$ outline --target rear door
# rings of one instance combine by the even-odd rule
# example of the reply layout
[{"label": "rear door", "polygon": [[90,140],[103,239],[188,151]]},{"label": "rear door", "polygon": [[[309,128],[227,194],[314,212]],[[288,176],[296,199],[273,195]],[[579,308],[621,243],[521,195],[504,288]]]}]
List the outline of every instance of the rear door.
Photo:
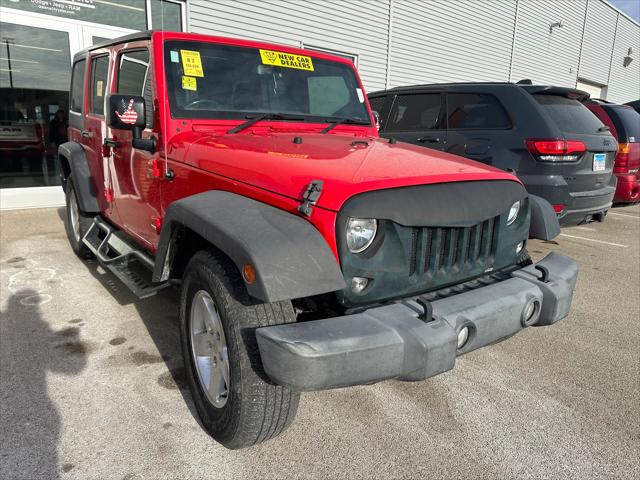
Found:
[{"label": "rear door", "polygon": [[591,112],[576,98],[570,98],[564,94],[555,94],[547,90],[540,93],[534,93],[533,97],[541,109],[548,122],[554,125],[562,134],[566,141],[582,142],[586,148],[576,161],[560,162],[554,164],[554,173],[563,176],[569,187],[569,192],[591,192],[604,188],[610,184],[615,156],[617,149],[617,143],[609,131],[595,115]]},{"label": "rear door", "polygon": [[[88,93],[88,106],[84,121],[84,126],[80,132],[91,175],[100,192],[109,192],[111,187],[109,180],[109,157],[103,157],[102,147],[105,129],[105,122],[104,109],[109,77],[110,59],[109,50],[103,49],[95,53],[91,52],[88,76],[89,80]],[[98,199],[101,209],[108,217],[117,222],[117,218],[114,216],[113,205],[108,194],[103,194]]]},{"label": "rear door", "polygon": [[384,125],[384,136],[388,138],[394,137],[398,140],[444,151],[446,144],[446,131],[443,124],[443,101],[444,95],[439,92],[428,93],[402,94],[396,95]]},{"label": "rear door", "polygon": [[503,164],[509,157],[497,148],[508,144],[513,133],[511,120],[505,109],[497,98],[492,94],[479,93],[447,92],[446,99],[447,152],[462,156],[501,168],[513,167],[509,164]]}]

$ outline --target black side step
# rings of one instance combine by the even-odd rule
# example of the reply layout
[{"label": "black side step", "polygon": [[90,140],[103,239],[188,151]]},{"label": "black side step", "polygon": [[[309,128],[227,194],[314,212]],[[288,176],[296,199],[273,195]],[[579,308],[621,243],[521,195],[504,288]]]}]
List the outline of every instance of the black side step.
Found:
[{"label": "black side step", "polygon": [[99,217],[95,217],[93,224],[83,238],[83,242],[94,254],[102,266],[118,278],[139,298],[146,298],[154,295],[160,290],[169,286],[169,282],[155,284],[151,282],[151,275],[154,265],[153,259],[147,254],[131,244],[122,233],[115,229]]}]

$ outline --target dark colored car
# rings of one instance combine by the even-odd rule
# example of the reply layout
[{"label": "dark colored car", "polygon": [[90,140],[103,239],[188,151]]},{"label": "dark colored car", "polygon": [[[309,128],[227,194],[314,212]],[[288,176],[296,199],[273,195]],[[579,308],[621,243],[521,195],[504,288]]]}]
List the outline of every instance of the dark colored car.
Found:
[{"label": "dark colored car", "polygon": [[618,151],[616,155],[613,172],[617,179],[617,186],[614,198],[614,203],[635,203],[640,201],[640,114],[630,105],[620,105],[598,99],[590,99],[583,103],[590,110],[608,127],[618,142]]},{"label": "dark colored car", "polygon": [[561,232],[549,202],[528,194],[516,176],[461,157],[379,138],[357,71],[349,59],[285,46],[194,34],[155,31],[142,32],[96,45],[75,55],[71,85],[69,141],[59,147],[62,182],[67,201],[67,233],[72,249],[82,258],[93,257],[141,298],[180,283],[180,335],[187,381],[203,428],[228,448],[246,447],[279,435],[295,418],[300,392],[367,384],[393,378],[410,382],[425,379],[454,368],[456,357],[507,338],[532,325],[550,325],[568,316],[578,269],[572,259],[553,252],[534,265],[525,248],[529,236],[549,240]]},{"label": "dark colored car", "polygon": [[530,193],[543,197],[552,204],[562,225],[573,225],[595,221],[602,221],[612,203],[616,180],[612,173],[617,144],[610,132],[580,101],[589,97],[587,93],[570,88],[507,83],[455,83],[401,87],[373,93],[369,97],[372,109],[379,112],[382,136],[456,154],[513,172],[518,176]]},{"label": "dark colored car", "polygon": [[625,103],[625,105],[632,107],[636,112],[640,113],[640,100],[637,100],[633,101]]}]

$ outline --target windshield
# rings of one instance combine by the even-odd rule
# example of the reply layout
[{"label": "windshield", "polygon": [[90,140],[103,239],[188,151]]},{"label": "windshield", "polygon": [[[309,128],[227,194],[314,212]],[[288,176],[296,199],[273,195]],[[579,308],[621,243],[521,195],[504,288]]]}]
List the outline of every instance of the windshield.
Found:
[{"label": "windshield", "polygon": [[244,119],[250,114],[275,113],[302,116],[304,120],[322,122],[328,119],[350,118],[371,124],[364,98],[353,69],[349,65],[317,58],[262,49],[196,42],[171,41],[165,44],[165,64],[170,105],[173,118]]}]

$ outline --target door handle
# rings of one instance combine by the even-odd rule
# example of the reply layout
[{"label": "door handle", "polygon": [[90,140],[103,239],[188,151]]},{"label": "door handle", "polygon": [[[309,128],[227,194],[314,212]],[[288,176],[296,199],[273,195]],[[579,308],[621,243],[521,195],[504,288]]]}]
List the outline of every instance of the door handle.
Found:
[{"label": "door handle", "polygon": [[120,143],[111,138],[105,138],[104,141],[103,145],[106,147],[110,148],[114,148],[114,149],[119,147]]},{"label": "door handle", "polygon": [[423,143],[436,143],[440,141],[441,140],[437,137],[421,137],[417,139],[418,142]]},{"label": "door handle", "polygon": [[87,130],[82,130],[81,132],[81,136],[84,138],[91,138],[92,136],[91,132]]}]

